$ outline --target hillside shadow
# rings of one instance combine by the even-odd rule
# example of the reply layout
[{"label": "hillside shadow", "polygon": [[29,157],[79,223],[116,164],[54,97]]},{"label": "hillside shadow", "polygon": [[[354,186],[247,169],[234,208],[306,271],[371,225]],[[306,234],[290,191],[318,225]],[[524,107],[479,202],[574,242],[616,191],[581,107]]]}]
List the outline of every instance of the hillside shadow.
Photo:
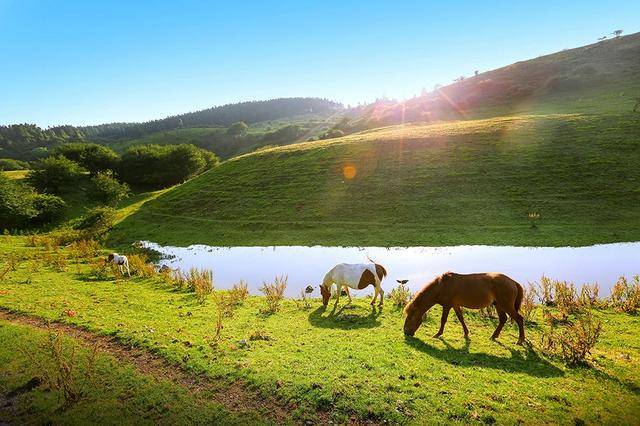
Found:
[{"label": "hillside shadow", "polygon": [[[374,328],[381,325],[379,317],[382,313],[382,308],[371,307],[371,312],[367,315],[363,316],[356,313],[351,313],[352,310],[362,311],[362,309],[352,305],[344,305],[337,309],[336,307],[330,308],[324,306],[320,306],[309,314],[308,319],[309,323],[314,327],[323,328],[354,329]],[[322,316],[328,309],[331,309],[327,316]]]},{"label": "hillside shadow", "polygon": [[445,344],[445,348],[440,349],[430,345],[419,338],[413,337],[405,336],[405,343],[409,346],[421,352],[444,361],[452,365],[467,367],[477,367],[490,368],[507,372],[516,372],[538,377],[556,377],[564,375],[563,371],[538,355],[531,347],[527,346],[524,352],[510,348],[496,341],[496,343],[511,352],[511,357],[507,358],[485,353],[472,353],[469,351],[470,347],[470,340],[466,340],[464,347],[460,348],[455,348],[443,339],[438,339]]}]

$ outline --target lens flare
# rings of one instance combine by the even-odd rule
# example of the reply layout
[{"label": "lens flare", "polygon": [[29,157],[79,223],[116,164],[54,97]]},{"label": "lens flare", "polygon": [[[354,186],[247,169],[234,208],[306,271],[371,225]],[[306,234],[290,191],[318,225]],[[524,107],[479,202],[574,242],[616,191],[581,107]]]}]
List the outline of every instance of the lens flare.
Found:
[{"label": "lens flare", "polygon": [[357,172],[356,166],[352,164],[348,164],[343,166],[343,175],[346,179],[350,180],[354,178],[356,176]]}]

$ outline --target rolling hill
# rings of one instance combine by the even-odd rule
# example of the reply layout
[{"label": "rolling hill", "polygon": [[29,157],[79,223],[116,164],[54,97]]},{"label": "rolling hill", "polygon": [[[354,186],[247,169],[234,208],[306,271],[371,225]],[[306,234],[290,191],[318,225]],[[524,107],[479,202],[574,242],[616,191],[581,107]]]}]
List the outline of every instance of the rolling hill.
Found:
[{"label": "rolling hill", "polygon": [[[439,245],[465,244],[578,245],[612,241],[639,240],[640,236],[640,170],[637,166],[640,160],[640,115],[528,115],[421,125],[393,126],[331,140],[305,143],[271,149],[235,158],[149,202],[116,226],[112,242],[123,243],[143,238],[167,244],[264,245],[328,244],[337,245]],[[532,227],[527,213],[540,213],[538,226]]]},{"label": "rolling hill", "polygon": [[[634,101],[640,94],[640,35],[637,34],[530,60],[479,75],[476,83],[467,80],[435,92],[435,97],[447,93],[449,113],[454,108],[458,119],[445,121],[436,118],[450,115],[426,97],[401,104],[372,107],[380,122],[394,121],[393,111],[404,104],[404,124],[371,129],[339,138],[275,148],[237,157],[143,205],[117,225],[112,236],[115,244],[141,239],[179,245],[202,243],[221,245],[449,245],[458,244],[579,245],[640,239],[640,135],[640,113],[632,112]],[[434,113],[421,123],[411,123],[407,111],[412,102]],[[470,102],[473,85],[489,79],[495,89]],[[368,120],[373,116],[364,114],[355,121]],[[509,92],[508,87],[522,88],[516,94]],[[538,220],[529,218],[530,212],[541,215]]]}]

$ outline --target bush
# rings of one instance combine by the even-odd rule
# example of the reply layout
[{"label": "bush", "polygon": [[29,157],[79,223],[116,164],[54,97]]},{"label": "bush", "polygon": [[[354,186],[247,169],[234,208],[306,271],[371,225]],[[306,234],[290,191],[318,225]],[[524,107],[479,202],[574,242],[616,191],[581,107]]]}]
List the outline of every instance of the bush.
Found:
[{"label": "bush", "polygon": [[526,321],[529,321],[532,313],[536,305],[535,301],[536,297],[536,292],[534,287],[530,285],[523,288],[523,299],[521,305],[520,312],[523,317]]},{"label": "bush", "polygon": [[217,163],[217,157],[193,145],[187,144],[179,145],[139,145],[130,147],[123,156],[119,174],[126,183],[152,187],[164,187],[180,183],[203,171],[208,167]]},{"label": "bush", "polygon": [[214,340],[219,340],[221,336],[221,333],[224,327],[223,323],[225,318],[231,318],[233,315],[233,311],[235,304],[233,299],[230,293],[226,293],[219,291],[215,291],[217,292],[213,292],[213,297],[214,303],[216,307],[216,316],[215,333]]},{"label": "bush", "polygon": [[63,214],[66,206],[63,200],[56,196],[43,194],[38,194],[33,188],[20,182],[8,179],[5,175],[0,174],[0,221],[3,227],[12,228],[20,228],[42,224],[59,219]]},{"label": "bush", "polygon": [[128,256],[129,264],[132,274],[140,276],[144,278],[151,278],[155,277],[158,273],[156,269],[154,264],[149,262],[147,256],[144,254],[133,254]]},{"label": "bush", "polygon": [[66,203],[58,196],[47,194],[37,194],[34,200],[34,205],[38,213],[36,217],[36,221],[43,224],[57,221],[63,217],[66,209]]},{"label": "bush", "polygon": [[76,229],[83,231],[87,236],[94,237],[99,237],[103,236],[111,229],[115,222],[117,215],[116,210],[111,207],[106,207],[96,207],[89,209],[76,225]]},{"label": "bush", "polygon": [[405,284],[400,283],[396,288],[392,289],[389,296],[393,304],[398,307],[403,309],[411,298],[411,294],[409,290]]},{"label": "bush", "polygon": [[248,125],[241,121],[235,123],[228,127],[226,133],[231,136],[237,136],[242,135],[246,133],[248,129]]},{"label": "bush", "polygon": [[25,170],[29,168],[29,166],[27,162],[6,158],[2,158],[0,161],[0,170],[8,171],[21,170]]},{"label": "bush", "polygon": [[260,312],[262,313],[271,314],[279,311],[281,302],[284,297],[284,292],[287,286],[287,276],[283,276],[279,277],[276,277],[273,283],[264,283],[260,290],[265,295],[265,299],[267,303],[267,307]]},{"label": "bush", "polygon": [[247,283],[243,280],[239,282],[234,284],[229,292],[232,301],[234,305],[238,305],[244,301],[248,296],[248,287]]},{"label": "bush", "polygon": [[88,170],[92,176],[100,172],[104,172],[110,170],[114,170],[117,168],[120,158],[118,154],[105,146],[92,143],[66,143],[56,148],[55,153],[77,163]]},{"label": "bush", "polygon": [[87,194],[89,199],[109,205],[115,206],[120,201],[126,198],[130,195],[130,187],[125,183],[120,183],[111,173],[105,172],[98,172],[91,180],[91,187]]},{"label": "bush", "polygon": [[81,176],[84,171],[78,164],[62,156],[48,157],[39,161],[35,164],[34,169],[29,172],[27,176],[27,181],[37,189],[44,192],[58,193],[63,187],[68,185],[75,181]]},{"label": "bush", "polygon": [[612,289],[609,301],[611,307],[620,312],[635,314],[640,308],[640,275],[633,276],[633,283],[629,283],[625,276],[621,276]]},{"label": "bush", "polygon": [[545,352],[555,355],[560,355],[565,362],[570,365],[576,365],[584,362],[595,346],[599,338],[602,328],[601,322],[595,320],[589,310],[577,317],[575,322],[566,327],[557,330],[551,323],[551,329],[542,335],[543,348]]}]

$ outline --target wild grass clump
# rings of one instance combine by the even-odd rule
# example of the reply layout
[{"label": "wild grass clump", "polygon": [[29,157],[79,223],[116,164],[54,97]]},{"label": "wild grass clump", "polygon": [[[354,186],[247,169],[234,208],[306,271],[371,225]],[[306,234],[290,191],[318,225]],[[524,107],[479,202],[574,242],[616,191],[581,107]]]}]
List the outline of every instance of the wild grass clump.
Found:
[{"label": "wild grass clump", "polygon": [[633,278],[633,283],[630,283],[625,276],[621,276],[613,287],[611,293],[609,300],[609,304],[617,311],[632,314],[636,314],[640,308],[640,275],[635,275]]},{"label": "wild grass clump", "polygon": [[596,282],[592,284],[583,284],[581,289],[579,298],[579,302],[582,306],[590,308],[601,308],[606,307],[606,302],[601,299],[599,295],[600,288]]},{"label": "wild grass clump", "polygon": [[554,306],[553,285],[553,281],[545,276],[543,275],[540,281],[534,284],[534,290],[536,293],[536,295],[542,305],[547,306]]},{"label": "wild grass clump", "polygon": [[72,256],[76,261],[87,260],[91,259],[97,256],[98,252],[100,249],[100,245],[97,241],[90,239],[83,239],[73,242],[67,247]]},{"label": "wild grass clump", "polygon": [[600,336],[602,329],[602,323],[593,318],[591,311],[587,310],[578,316],[575,321],[564,327],[557,327],[555,322],[549,322],[550,329],[546,331],[542,334],[542,346],[545,353],[552,355],[558,355],[569,365],[576,365],[585,363],[587,357],[595,346]]},{"label": "wild grass clump", "polygon": [[108,263],[104,257],[96,257],[90,264],[89,274],[99,280],[105,280],[109,279],[109,272],[112,268],[112,264]]},{"label": "wild grass clump", "polygon": [[523,287],[523,297],[522,302],[520,308],[520,312],[523,317],[526,321],[530,321],[532,313],[535,308],[536,304],[536,293],[535,289],[532,285],[528,285]]},{"label": "wild grass clump", "polygon": [[4,279],[8,274],[9,272],[16,271],[18,266],[19,262],[17,257],[13,255],[7,255],[4,259],[4,264],[0,270],[0,280]]},{"label": "wild grass clump", "polygon": [[212,298],[216,307],[216,317],[214,341],[219,341],[224,327],[224,320],[233,316],[235,305],[236,307],[236,302],[230,292],[215,291]]},{"label": "wild grass clump", "polygon": [[264,314],[272,314],[278,312],[280,308],[281,302],[284,297],[284,293],[286,289],[288,277],[286,276],[276,276],[273,283],[269,283],[263,282],[263,286],[259,289],[265,296],[265,300],[267,303],[267,307],[259,311]]},{"label": "wild grass clump", "polygon": [[88,396],[86,390],[92,387],[97,349],[97,345],[94,346],[92,351],[81,364],[76,352],[76,346],[68,347],[61,333],[50,332],[47,340],[37,347],[20,348],[20,350],[36,368],[39,380],[47,389],[58,391],[63,403],[62,410],[67,409]]},{"label": "wild grass clump", "polygon": [[53,248],[55,249],[45,251],[42,255],[42,260],[45,265],[53,269],[58,272],[65,272],[67,265],[67,260],[64,253],[60,252],[57,248]]},{"label": "wild grass clump", "polygon": [[569,282],[551,279],[543,275],[541,280],[533,286],[535,294],[543,306],[548,307],[556,307],[563,320],[567,320],[568,316],[584,311],[587,307],[581,303],[581,298],[579,297],[574,284]]},{"label": "wild grass clump", "polygon": [[235,283],[229,291],[229,295],[233,304],[236,306],[241,304],[245,301],[249,294],[248,287],[247,283],[243,280],[242,280],[237,283]]},{"label": "wild grass clump", "polygon": [[128,256],[129,264],[132,274],[145,278],[152,278],[156,277],[158,273],[156,269],[155,265],[149,262],[147,256],[144,254],[133,254]]},{"label": "wild grass clump", "polygon": [[408,287],[404,283],[400,283],[399,285],[390,292],[389,297],[394,306],[403,309],[412,297],[411,293]]},{"label": "wild grass clump", "polygon": [[213,292],[214,285],[213,282],[213,275],[212,271],[206,269],[200,270],[196,268],[191,268],[187,278],[187,285],[189,289],[195,293],[198,303],[202,304],[206,300],[207,296]]}]

